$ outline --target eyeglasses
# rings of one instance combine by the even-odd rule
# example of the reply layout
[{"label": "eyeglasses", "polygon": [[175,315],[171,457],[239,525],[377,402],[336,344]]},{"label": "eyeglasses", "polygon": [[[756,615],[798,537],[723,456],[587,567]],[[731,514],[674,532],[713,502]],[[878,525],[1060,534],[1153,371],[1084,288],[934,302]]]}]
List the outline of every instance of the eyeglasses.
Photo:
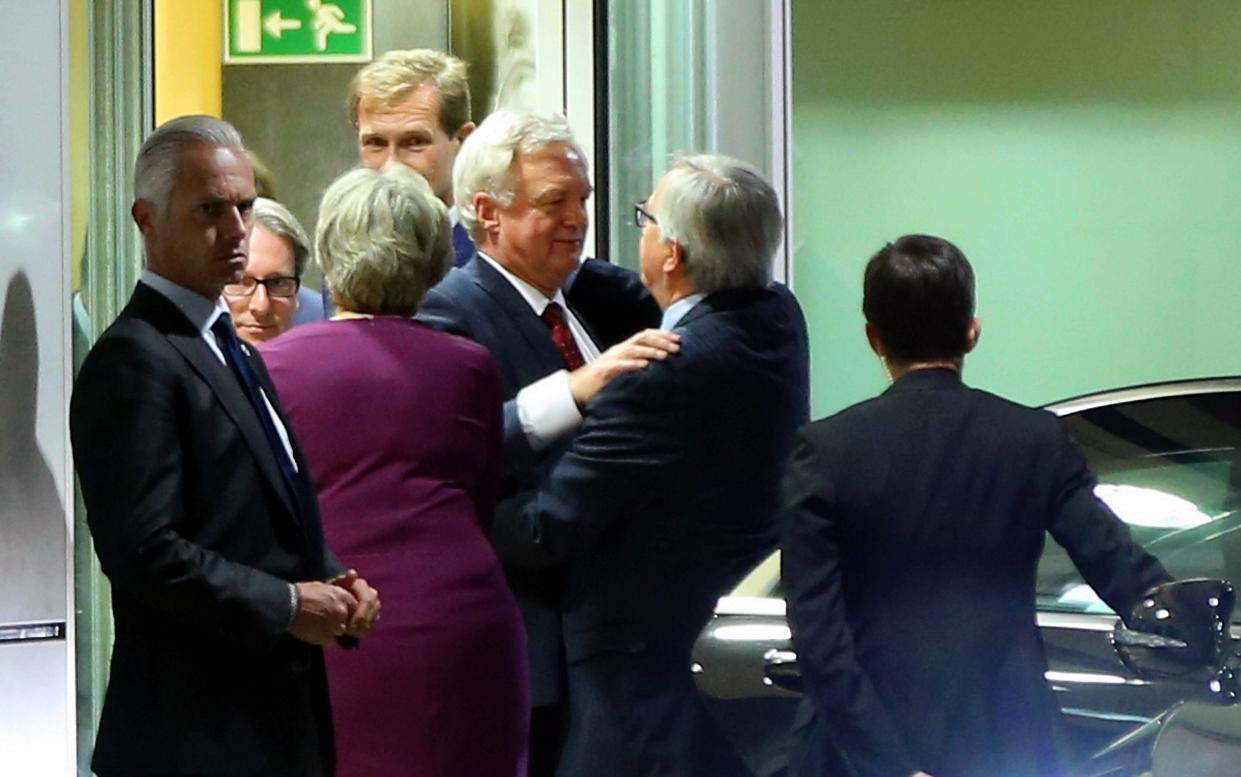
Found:
[{"label": "eyeglasses", "polygon": [[263,285],[269,297],[276,298],[290,298],[295,296],[300,288],[300,279],[294,276],[286,276],[282,275],[261,279],[247,275],[238,283],[224,285],[223,292],[226,296],[235,297],[250,297],[259,285]]},{"label": "eyeglasses", "polygon": [[648,224],[653,224],[658,225],[657,219],[647,210],[644,202],[641,201],[634,204],[634,211],[633,216],[635,226],[640,229],[644,228]]}]

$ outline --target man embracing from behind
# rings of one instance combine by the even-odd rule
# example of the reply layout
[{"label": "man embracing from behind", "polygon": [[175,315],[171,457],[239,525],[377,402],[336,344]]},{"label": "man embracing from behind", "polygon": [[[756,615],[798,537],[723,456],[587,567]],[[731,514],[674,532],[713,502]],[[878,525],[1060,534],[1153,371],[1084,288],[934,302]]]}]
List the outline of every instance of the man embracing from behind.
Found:
[{"label": "man embracing from behind", "polygon": [[583,409],[584,421],[568,449],[522,510],[498,516],[492,538],[502,559],[514,566],[565,563],[563,630],[568,672],[570,727],[559,777],[740,777],[751,772],[710,720],[690,672],[692,646],[719,598],[776,545],[780,477],[795,434],[808,417],[808,360],[805,321],[789,290],[770,282],[771,265],[782,234],[782,219],[775,191],[752,167],[727,157],[700,154],[677,161],[633,214],[639,228],[642,278],[663,310],[662,328],[679,337],[679,352],[612,381]]}]

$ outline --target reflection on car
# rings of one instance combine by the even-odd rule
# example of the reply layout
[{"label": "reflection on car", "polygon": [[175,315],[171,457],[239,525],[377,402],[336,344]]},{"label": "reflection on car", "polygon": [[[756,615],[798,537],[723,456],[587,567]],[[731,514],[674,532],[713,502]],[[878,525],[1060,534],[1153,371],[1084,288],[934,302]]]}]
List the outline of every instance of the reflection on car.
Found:
[{"label": "reflection on car", "polygon": [[[1172,764],[1214,777],[1241,775],[1241,705],[1236,705],[1239,681],[1236,634],[1241,634],[1241,613],[1232,612],[1232,588],[1217,581],[1241,580],[1241,377],[1158,384],[1091,395],[1049,406],[1083,450],[1099,480],[1096,493],[1130,527],[1134,537],[1179,580],[1200,582],[1180,584],[1143,603],[1151,609],[1139,635],[1118,627],[1119,620],[1082,580],[1065,552],[1049,536],[1038,570],[1038,621],[1049,658],[1047,676],[1065,716],[1061,736],[1066,762],[1079,777],[1123,777],[1181,775]],[[713,714],[759,777],[785,775],[789,735],[800,683],[781,596],[778,550],[756,567],[729,595],[721,598],[695,649],[693,672]],[[1203,642],[1212,627],[1219,633],[1215,651],[1207,659]],[[1192,736],[1202,718],[1217,722],[1208,735]],[[1171,755],[1172,748],[1193,759],[1194,766]],[[1216,759],[1228,769],[1212,770]]]}]

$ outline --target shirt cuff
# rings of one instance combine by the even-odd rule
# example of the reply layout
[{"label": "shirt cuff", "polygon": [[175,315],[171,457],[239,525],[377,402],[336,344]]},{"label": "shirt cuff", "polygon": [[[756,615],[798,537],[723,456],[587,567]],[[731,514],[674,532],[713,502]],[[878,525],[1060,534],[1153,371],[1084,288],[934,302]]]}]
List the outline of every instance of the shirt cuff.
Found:
[{"label": "shirt cuff", "polygon": [[572,431],[581,423],[582,417],[573,398],[567,370],[560,370],[521,389],[516,397],[518,419],[529,443],[535,451],[543,450],[565,434]]},{"label": "shirt cuff", "polygon": [[289,592],[290,614],[286,628],[286,632],[291,628],[298,614],[300,606],[300,596],[295,583],[289,583],[288,588]]}]

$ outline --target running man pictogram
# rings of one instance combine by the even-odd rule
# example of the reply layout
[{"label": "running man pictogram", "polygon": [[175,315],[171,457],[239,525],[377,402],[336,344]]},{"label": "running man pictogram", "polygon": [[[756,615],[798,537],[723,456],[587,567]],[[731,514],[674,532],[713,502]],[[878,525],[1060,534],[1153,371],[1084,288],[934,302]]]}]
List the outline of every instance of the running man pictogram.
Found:
[{"label": "running man pictogram", "polygon": [[339,6],[319,0],[306,0],[306,7],[314,12],[314,17],[312,24],[315,36],[315,46],[320,51],[326,51],[328,37],[332,34],[350,34],[356,32],[357,28],[355,24],[345,22],[345,13]]}]

